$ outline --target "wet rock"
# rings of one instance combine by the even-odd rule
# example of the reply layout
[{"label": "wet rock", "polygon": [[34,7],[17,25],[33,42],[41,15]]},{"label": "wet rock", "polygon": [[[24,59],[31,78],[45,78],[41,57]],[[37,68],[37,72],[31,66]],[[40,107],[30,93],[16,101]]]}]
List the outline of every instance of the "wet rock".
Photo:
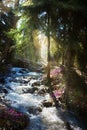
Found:
[{"label": "wet rock", "polygon": [[5,80],[2,76],[0,79],[0,82],[1,84],[5,84]]},{"label": "wet rock", "polygon": [[36,115],[40,113],[38,112],[42,112],[42,107],[41,106],[35,107],[31,106],[33,107],[29,107],[28,110],[28,112],[31,114],[35,114]]},{"label": "wet rock", "polygon": [[0,93],[0,101],[2,101],[4,99],[5,95],[4,93]]},{"label": "wet rock", "polygon": [[24,85],[25,84],[28,84],[29,81],[27,80],[23,80]]},{"label": "wet rock", "polygon": [[35,87],[32,88],[24,89],[23,88],[23,92],[26,93],[33,93],[37,90],[39,89]]},{"label": "wet rock", "polygon": [[42,102],[43,106],[48,107],[50,107],[54,105],[54,102],[52,98],[49,93],[46,93],[45,98],[46,99]]},{"label": "wet rock", "polygon": [[43,104],[44,107],[51,107],[53,104],[53,102],[49,101],[44,101]]},{"label": "wet rock", "polygon": [[66,122],[66,124],[67,130],[73,130],[73,127],[72,129],[69,122]]},{"label": "wet rock", "polygon": [[44,88],[40,90],[39,89],[38,94],[42,95],[46,93],[44,92],[46,92]]},{"label": "wet rock", "polygon": [[42,107],[37,107],[37,110],[40,112],[42,112]]},{"label": "wet rock", "polygon": [[32,83],[32,86],[39,86],[40,85],[40,81],[35,81],[37,82]]},{"label": "wet rock", "polygon": [[6,95],[8,92],[8,90],[4,88],[3,87],[2,92],[4,92]]},{"label": "wet rock", "polygon": [[42,85],[40,85],[40,89],[44,89],[43,88],[47,91],[48,90],[48,86]]},{"label": "wet rock", "polygon": [[0,113],[2,110],[6,110],[7,108],[7,106],[1,102],[0,103]]},{"label": "wet rock", "polygon": [[48,89],[48,87],[43,85],[40,85],[39,88],[38,94],[42,95],[47,93]]},{"label": "wet rock", "polygon": [[29,70],[24,68],[20,70],[19,69],[19,73],[25,74],[29,72]]}]

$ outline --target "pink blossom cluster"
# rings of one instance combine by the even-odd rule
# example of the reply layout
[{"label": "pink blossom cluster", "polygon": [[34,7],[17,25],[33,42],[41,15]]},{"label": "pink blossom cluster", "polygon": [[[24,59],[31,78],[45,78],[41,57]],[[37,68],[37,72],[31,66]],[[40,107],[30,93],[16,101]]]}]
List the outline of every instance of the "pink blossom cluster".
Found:
[{"label": "pink blossom cluster", "polygon": [[63,95],[64,91],[65,90],[54,90],[53,92],[54,96],[58,99],[59,98]]},{"label": "pink blossom cluster", "polygon": [[23,116],[23,114],[14,110],[15,109],[9,109],[5,112],[7,113],[14,116],[19,117]]},{"label": "pink blossom cluster", "polygon": [[57,69],[53,69],[51,72],[51,75],[55,75],[59,74],[62,70],[62,68],[55,68]]}]

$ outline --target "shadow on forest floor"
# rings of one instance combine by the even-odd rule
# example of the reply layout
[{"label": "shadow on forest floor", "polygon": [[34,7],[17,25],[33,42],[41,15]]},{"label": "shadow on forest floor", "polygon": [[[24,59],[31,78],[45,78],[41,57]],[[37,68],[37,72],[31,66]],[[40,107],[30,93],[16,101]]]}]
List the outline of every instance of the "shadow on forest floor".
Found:
[{"label": "shadow on forest floor", "polygon": [[64,73],[64,77],[66,84],[66,89],[67,97],[66,95],[67,101],[67,105],[69,109],[75,112],[84,123],[85,125],[87,121],[87,85],[86,80],[87,82],[86,75],[81,75],[80,73],[80,75],[75,71],[77,70],[72,69],[68,70],[67,68]]}]

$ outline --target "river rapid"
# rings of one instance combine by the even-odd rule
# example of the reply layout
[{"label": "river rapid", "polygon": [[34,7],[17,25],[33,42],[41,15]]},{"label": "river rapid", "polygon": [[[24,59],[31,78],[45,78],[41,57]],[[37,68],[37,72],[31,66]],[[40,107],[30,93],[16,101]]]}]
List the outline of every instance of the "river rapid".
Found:
[{"label": "river rapid", "polygon": [[61,108],[56,106],[55,103],[49,93],[48,88],[48,87],[43,84],[43,82],[42,73],[34,72],[32,72],[25,68],[12,67],[7,75],[2,76],[1,74],[0,79],[0,98],[1,98],[3,102],[5,102],[10,106],[22,112],[27,114],[30,120],[29,124],[25,130],[86,130],[83,125],[74,114],[74,113],[70,111],[66,111]]}]

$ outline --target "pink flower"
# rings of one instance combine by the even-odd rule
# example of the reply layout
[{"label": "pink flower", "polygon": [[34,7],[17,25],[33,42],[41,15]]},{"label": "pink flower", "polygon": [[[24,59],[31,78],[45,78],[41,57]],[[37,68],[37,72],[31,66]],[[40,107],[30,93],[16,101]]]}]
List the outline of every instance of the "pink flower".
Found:
[{"label": "pink flower", "polygon": [[54,91],[53,92],[53,93],[56,98],[60,98],[64,92],[63,90],[56,90]]},{"label": "pink flower", "polygon": [[51,72],[51,75],[55,75],[59,74],[62,70],[62,68],[55,68],[57,69],[53,69]]}]

